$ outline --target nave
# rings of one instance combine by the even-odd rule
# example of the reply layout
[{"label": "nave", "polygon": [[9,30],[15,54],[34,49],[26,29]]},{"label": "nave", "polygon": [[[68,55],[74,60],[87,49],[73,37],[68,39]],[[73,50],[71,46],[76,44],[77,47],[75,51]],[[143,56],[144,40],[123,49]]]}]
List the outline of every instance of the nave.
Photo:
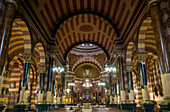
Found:
[{"label": "nave", "polygon": [[23,112],[46,111],[66,111],[67,106],[72,106],[83,107],[79,111],[92,111],[87,109],[94,111],[98,111],[97,107],[93,108],[96,105],[117,111],[133,111],[152,112],[157,111],[170,112],[170,20],[170,0],[0,0],[0,112]]}]

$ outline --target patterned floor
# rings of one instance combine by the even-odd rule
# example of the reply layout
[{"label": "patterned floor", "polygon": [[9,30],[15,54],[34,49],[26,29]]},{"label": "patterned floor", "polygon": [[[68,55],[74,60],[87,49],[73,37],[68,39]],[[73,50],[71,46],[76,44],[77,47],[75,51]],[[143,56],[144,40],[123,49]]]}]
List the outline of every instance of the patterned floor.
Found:
[{"label": "patterned floor", "polygon": [[82,109],[82,112],[92,112],[92,109]]}]

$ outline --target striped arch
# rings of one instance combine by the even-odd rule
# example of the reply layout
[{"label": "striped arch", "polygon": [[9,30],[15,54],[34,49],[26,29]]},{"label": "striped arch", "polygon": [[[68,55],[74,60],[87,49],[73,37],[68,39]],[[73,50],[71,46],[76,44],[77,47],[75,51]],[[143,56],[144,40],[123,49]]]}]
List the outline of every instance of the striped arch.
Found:
[{"label": "striped arch", "polygon": [[35,58],[36,56],[39,61],[39,65],[41,66],[44,66],[45,64],[45,54],[43,45],[41,43],[37,43],[34,49],[33,53],[35,56]]},{"label": "striped arch", "polygon": [[145,43],[145,51],[151,52],[155,54],[157,54],[156,45],[156,43],[154,35],[153,26],[151,25],[149,26],[148,27],[146,32]]},{"label": "striped arch", "polygon": [[[35,99],[36,98],[36,90],[38,89],[36,87],[37,84],[36,83],[37,82],[37,73],[35,67],[33,65],[31,65],[31,70],[30,71],[32,71],[30,72],[30,78],[29,79],[31,80],[29,81],[29,88],[31,85],[32,84],[32,91],[31,92],[33,92],[31,93],[31,101],[30,104],[31,104],[31,109],[35,109],[35,105],[34,104],[36,103],[36,99]],[[31,73],[32,72],[32,73]],[[31,75],[32,74],[32,75]]]},{"label": "striped arch", "polygon": [[136,50],[136,48],[133,42],[129,42],[129,43],[127,47],[126,58],[126,64],[128,65],[132,64],[132,57],[134,53]]},{"label": "striped arch", "polygon": [[93,58],[89,57],[86,57],[82,58],[75,63],[72,67],[71,69],[73,73],[75,70],[80,64],[85,63],[91,63],[97,66],[97,69],[98,67],[100,71],[103,71],[103,69],[101,65],[98,61]]},{"label": "striped arch", "polygon": [[[8,70],[11,70],[12,73],[14,69],[14,64],[18,62],[18,58],[19,59],[22,61],[23,60],[22,54],[21,53],[16,56],[14,57],[13,58],[10,62],[9,65]],[[10,85],[9,86],[10,78],[12,78],[10,73],[7,73],[6,69],[5,72],[4,77],[5,77],[3,81],[3,85],[2,88],[7,89],[8,89]],[[19,60],[18,71],[18,72],[22,73],[22,69],[23,71],[22,66],[22,62],[21,63]],[[12,77],[14,78],[14,81],[17,76]]]},{"label": "striped arch", "polygon": [[108,53],[110,53],[114,52],[115,48],[115,44],[114,46],[113,41],[116,37],[116,33],[115,30],[108,21],[99,16],[91,14],[78,14],[80,15],[76,15],[69,18],[62,23],[58,29],[55,35],[55,37],[57,40],[57,49],[58,49],[60,54],[65,56],[66,55],[66,51],[76,43],[87,42],[92,43],[96,43],[98,44],[107,50]]},{"label": "striped arch", "polygon": [[151,100],[153,100],[157,102],[158,104],[162,102],[163,101],[162,97],[163,99],[162,94],[162,87],[161,78],[160,74],[159,67],[157,67],[158,59],[158,57],[154,54],[150,52],[147,54],[146,67],[147,72],[148,86]]},{"label": "striped arch", "polygon": [[23,20],[19,19],[15,19],[13,23],[11,34],[9,45],[9,49],[8,54],[9,54],[9,58],[13,58],[16,55],[20,53],[31,54],[31,39],[29,31],[27,26]]},{"label": "striped arch", "polygon": [[146,34],[148,27],[149,25],[150,27],[151,21],[151,17],[147,17],[143,22],[140,28],[138,40],[138,52],[145,52],[145,42]]},{"label": "striped arch", "polygon": [[[7,66],[6,68],[7,68],[4,73],[4,77],[2,86],[2,90],[3,94],[0,95],[0,103],[3,103],[7,108],[12,109],[13,109],[14,105],[17,103],[17,99],[19,87],[21,78],[23,73],[23,67],[22,69],[23,62],[22,64],[23,58],[21,54],[19,54],[13,58],[9,64],[8,68]],[[10,83],[14,83],[15,85],[12,89],[10,86]],[[8,100],[3,100],[3,98],[5,98]]]}]

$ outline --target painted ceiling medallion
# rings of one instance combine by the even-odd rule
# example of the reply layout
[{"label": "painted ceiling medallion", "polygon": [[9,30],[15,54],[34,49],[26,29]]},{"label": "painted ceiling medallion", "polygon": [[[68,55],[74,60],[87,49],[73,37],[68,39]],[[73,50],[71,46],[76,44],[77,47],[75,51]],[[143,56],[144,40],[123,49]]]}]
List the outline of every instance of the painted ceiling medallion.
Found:
[{"label": "painted ceiling medallion", "polygon": [[79,30],[84,32],[88,32],[93,31],[93,27],[90,25],[83,25],[79,27]]}]

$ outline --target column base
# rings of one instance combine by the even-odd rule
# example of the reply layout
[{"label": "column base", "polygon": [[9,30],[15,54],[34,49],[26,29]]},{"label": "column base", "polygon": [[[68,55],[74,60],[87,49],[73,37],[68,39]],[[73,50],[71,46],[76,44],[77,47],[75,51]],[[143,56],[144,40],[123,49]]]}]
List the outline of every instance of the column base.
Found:
[{"label": "column base", "polygon": [[[120,104],[120,108],[123,110],[127,110],[133,112],[135,110],[136,112],[136,105],[138,104],[134,103],[127,103],[125,104]],[[150,112],[150,111],[149,110],[149,112]]]},{"label": "column base", "polygon": [[141,103],[140,106],[141,104],[142,112],[154,112],[154,104],[152,103]]},{"label": "column base", "polygon": [[65,104],[56,104],[56,108],[64,108],[65,106]]},{"label": "column base", "polygon": [[125,91],[122,90],[121,93],[121,103],[126,103],[126,96]]},{"label": "column base", "polygon": [[168,74],[163,74],[161,75],[162,83],[163,90],[164,98],[164,103],[170,103],[170,88],[169,87],[170,83],[169,79],[170,81],[170,73],[166,73]]},{"label": "column base", "polygon": [[163,112],[170,112],[170,103],[162,103],[158,105],[160,106],[160,107],[162,111]]},{"label": "column base", "polygon": [[50,109],[51,104],[35,104],[36,109],[38,112],[41,111],[49,111]]},{"label": "column base", "polygon": [[18,104],[14,106],[14,111],[19,112],[28,112],[30,109],[30,104]]},{"label": "column base", "polygon": [[51,91],[47,91],[46,104],[51,104]]},{"label": "column base", "polygon": [[4,105],[0,104],[0,112],[2,112],[2,110],[6,107]]},{"label": "column base", "polygon": [[116,104],[109,104],[108,107],[114,108],[119,106]]}]

